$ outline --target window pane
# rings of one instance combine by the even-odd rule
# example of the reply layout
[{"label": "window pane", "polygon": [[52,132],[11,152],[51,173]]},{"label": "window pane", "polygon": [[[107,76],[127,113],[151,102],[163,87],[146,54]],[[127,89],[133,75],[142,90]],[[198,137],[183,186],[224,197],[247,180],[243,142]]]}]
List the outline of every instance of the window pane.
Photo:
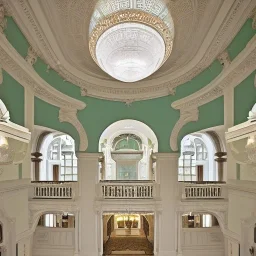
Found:
[{"label": "window pane", "polygon": [[72,166],[72,160],[67,160],[65,164],[65,166]]}]

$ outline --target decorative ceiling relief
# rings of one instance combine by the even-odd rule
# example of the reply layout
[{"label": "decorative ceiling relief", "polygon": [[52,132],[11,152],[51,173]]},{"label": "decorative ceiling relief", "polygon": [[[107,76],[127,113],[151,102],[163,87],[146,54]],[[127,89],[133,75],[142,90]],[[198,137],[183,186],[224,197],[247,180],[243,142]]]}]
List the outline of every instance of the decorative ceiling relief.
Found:
[{"label": "decorative ceiling relief", "polygon": [[[212,1],[198,0],[168,1],[167,10],[172,15],[175,31],[173,46],[171,55],[159,69],[147,78],[131,83],[127,83],[119,81],[106,74],[95,62],[91,56],[89,48],[90,22],[98,1],[84,0],[36,0],[32,1],[24,0],[3,0],[4,6],[10,9],[16,21],[33,48],[39,51],[40,57],[55,70],[66,80],[82,88],[83,95],[106,99],[122,101],[129,99],[135,101],[159,97],[171,94],[172,89],[190,80],[204,70],[224,51],[247,19],[251,15],[251,11],[256,5],[255,0],[233,0],[228,2],[221,0]],[[143,5],[147,2],[143,0],[125,1]],[[127,5],[123,4],[114,8],[121,10],[128,9]],[[100,19],[95,13],[96,20],[91,25],[91,31]],[[109,10],[105,10],[104,17],[108,17]],[[157,1],[146,1],[153,6]],[[162,16],[155,16],[165,21]]]}]

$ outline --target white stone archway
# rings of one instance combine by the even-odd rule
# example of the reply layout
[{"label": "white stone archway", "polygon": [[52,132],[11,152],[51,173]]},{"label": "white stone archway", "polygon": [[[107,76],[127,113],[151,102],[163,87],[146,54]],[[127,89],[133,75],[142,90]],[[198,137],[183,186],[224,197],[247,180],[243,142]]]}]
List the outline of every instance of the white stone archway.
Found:
[{"label": "white stone archway", "polygon": [[[117,180],[117,162],[113,158],[112,152],[116,150],[113,145],[115,140],[119,137],[123,135],[133,136],[137,138],[140,142],[139,154],[141,154],[141,158],[137,163],[137,180],[146,180],[153,179],[152,162],[152,154],[158,152],[158,142],[157,138],[155,134],[151,128],[145,124],[139,121],[128,119],[118,121],[112,124],[105,129],[100,137],[99,142],[99,152],[103,152],[104,156],[104,162],[105,166],[104,170],[103,179],[108,180]],[[126,153],[132,153],[131,151]],[[135,151],[132,152],[135,153]]]}]

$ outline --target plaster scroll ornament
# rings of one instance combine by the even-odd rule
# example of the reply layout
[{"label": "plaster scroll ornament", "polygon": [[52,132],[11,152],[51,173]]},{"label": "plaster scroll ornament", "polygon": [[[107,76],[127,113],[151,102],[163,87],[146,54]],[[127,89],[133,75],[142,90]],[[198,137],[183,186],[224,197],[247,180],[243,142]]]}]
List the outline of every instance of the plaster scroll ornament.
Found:
[{"label": "plaster scroll ornament", "polygon": [[38,56],[36,52],[32,47],[31,45],[28,49],[27,55],[25,59],[28,63],[32,66],[36,63],[37,59]]},{"label": "plaster scroll ornament", "polygon": [[81,91],[81,96],[87,96],[88,94],[88,92],[86,88],[82,87],[81,88],[80,93]]},{"label": "plaster scroll ornament", "polygon": [[252,121],[256,121],[256,103],[255,103],[251,110],[250,112],[249,110],[249,114],[248,119]]},{"label": "plaster scroll ornament", "polygon": [[62,122],[67,122],[73,125],[76,129],[79,135],[80,141],[79,151],[84,151],[87,149],[88,145],[88,140],[86,132],[83,126],[79,120],[77,116],[77,111],[76,109],[64,108],[60,108],[59,113],[59,121]]},{"label": "plaster scroll ornament", "polygon": [[225,51],[221,53],[218,57],[218,59],[222,66],[225,68],[229,66],[231,62],[228,51],[226,49]]},{"label": "plaster scroll ornament", "polygon": [[132,107],[131,106],[134,101],[135,100],[130,99],[128,99],[124,101],[126,106],[128,107]]}]

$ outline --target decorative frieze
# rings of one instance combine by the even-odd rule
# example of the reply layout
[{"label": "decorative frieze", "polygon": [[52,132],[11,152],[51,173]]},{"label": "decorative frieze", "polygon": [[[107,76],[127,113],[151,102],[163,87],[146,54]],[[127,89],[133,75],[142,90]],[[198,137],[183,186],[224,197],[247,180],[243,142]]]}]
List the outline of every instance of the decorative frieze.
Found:
[{"label": "decorative frieze", "polygon": [[7,25],[7,21],[5,17],[5,9],[2,3],[0,3],[0,33],[3,33]]}]

